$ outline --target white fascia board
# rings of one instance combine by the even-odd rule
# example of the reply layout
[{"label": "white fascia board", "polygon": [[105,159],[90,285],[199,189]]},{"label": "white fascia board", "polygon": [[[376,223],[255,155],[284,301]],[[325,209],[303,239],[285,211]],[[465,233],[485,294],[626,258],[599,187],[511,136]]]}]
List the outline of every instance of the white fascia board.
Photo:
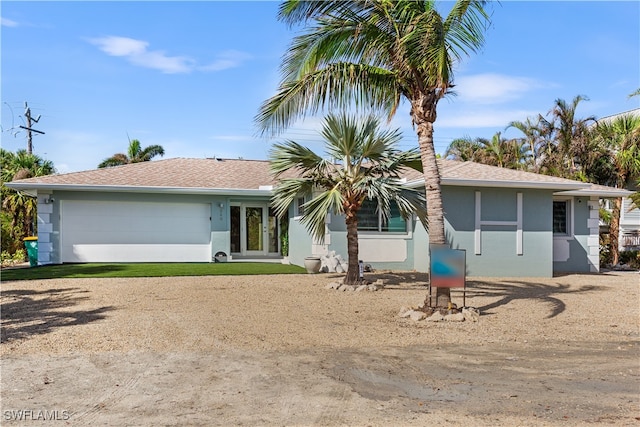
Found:
[{"label": "white fascia board", "polygon": [[[441,185],[456,186],[479,187],[515,188],[547,189],[565,191],[583,189],[590,184],[568,182],[564,183],[525,181],[497,181],[451,178],[441,178]],[[424,186],[424,180],[415,180],[407,183],[407,187],[415,187]]]},{"label": "white fascia board", "polygon": [[479,180],[469,179],[447,178],[443,178],[441,182],[444,185],[459,186],[482,187],[518,188],[569,190],[585,188],[588,184],[568,182],[563,182],[559,183],[555,182],[518,181],[504,180]]},{"label": "white fascia board", "polygon": [[179,194],[229,195],[256,196],[272,196],[272,190],[260,189],[240,189],[218,188],[201,188],[177,187],[128,186],[90,185],[54,184],[28,183],[6,183],[7,187],[23,191],[38,190],[76,191],[93,192],[117,192],[140,193]]},{"label": "white fascia board", "polygon": [[562,191],[554,193],[554,195],[569,196],[594,196],[602,198],[612,198],[627,197],[633,194],[633,192],[628,190],[611,188],[606,190],[593,190],[586,188],[588,189],[584,189],[575,191]]}]

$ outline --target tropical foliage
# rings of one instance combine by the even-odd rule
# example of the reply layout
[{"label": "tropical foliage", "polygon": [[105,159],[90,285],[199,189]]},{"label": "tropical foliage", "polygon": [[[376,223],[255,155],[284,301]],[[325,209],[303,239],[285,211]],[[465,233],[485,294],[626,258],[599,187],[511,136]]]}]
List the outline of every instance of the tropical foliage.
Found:
[{"label": "tropical foliage", "polygon": [[[558,98],[545,117],[541,114],[533,118],[509,123],[507,127],[519,130],[524,136],[508,140],[501,139],[499,132],[490,140],[467,137],[454,140],[445,153],[446,157],[464,161],[473,161],[515,169],[521,169],[620,188],[631,189],[640,187],[640,116],[636,114],[623,114],[599,120],[592,116],[581,118],[576,112],[581,102],[588,100],[587,96],[579,95],[569,102]],[[607,250],[614,265],[618,262],[618,247],[619,223],[622,199],[613,200],[611,212],[602,209],[601,218],[609,225],[610,233]],[[636,193],[631,198],[636,207],[640,206],[640,196]]]},{"label": "tropical foliage", "polygon": [[[306,24],[301,33],[294,38],[280,68],[283,76],[276,94],[262,105],[256,120],[263,131],[276,133],[285,129],[296,119],[307,114],[313,114],[322,109],[373,109],[383,111],[391,119],[403,100],[411,104],[410,114],[417,133],[426,188],[430,243],[445,243],[444,224],[439,173],[433,141],[433,126],[437,116],[436,109],[438,102],[449,93],[453,85],[453,65],[478,49],[484,44],[484,32],[489,22],[489,16],[485,10],[485,1],[459,0],[452,4],[448,14],[444,16],[437,10],[435,1],[404,1],[384,0],[362,1],[311,1],[287,0],[282,3],[278,18],[290,25]],[[450,300],[448,288],[439,288],[438,305],[446,305]]]},{"label": "tropical foliage", "polygon": [[52,174],[55,170],[52,162],[33,154],[28,154],[26,150],[19,150],[15,153],[0,148],[0,164],[2,185],[1,189],[2,201],[2,251],[13,254],[22,247],[22,238],[36,233],[34,220],[36,214],[37,200],[30,195],[10,189],[3,184],[10,181]]},{"label": "tropical foliage", "polygon": [[102,168],[122,165],[141,162],[148,161],[157,156],[164,156],[164,148],[159,145],[152,145],[142,148],[139,140],[134,139],[130,141],[128,148],[127,153],[117,153],[101,162],[98,166],[98,168]]},{"label": "tropical foliage", "polygon": [[403,168],[420,168],[420,156],[417,150],[403,152],[394,148],[401,136],[398,130],[380,130],[379,120],[373,116],[360,120],[347,114],[335,115],[331,114],[325,119],[321,133],[325,141],[325,155],[319,155],[303,145],[291,140],[275,144],[270,153],[271,170],[279,182],[274,191],[273,204],[277,214],[283,217],[296,199],[302,196],[307,198],[301,220],[316,240],[324,242],[326,214],[331,213],[344,216],[347,230],[348,271],[344,283],[353,284],[359,282],[358,259],[358,212],[366,200],[376,201],[383,218],[388,218],[392,203],[398,207],[403,217],[407,217],[416,212],[426,226],[426,217],[424,192],[406,188],[400,178]]},{"label": "tropical foliage", "polygon": [[468,137],[457,139],[452,142],[445,153],[445,158],[461,161],[472,161],[500,167],[515,169],[527,169],[531,166],[532,158],[528,146],[525,141],[517,139],[506,139],[501,136],[501,132],[497,132],[490,140],[483,138],[478,138],[472,139]]},{"label": "tropical foliage", "polygon": [[[606,177],[606,184],[612,185],[618,188],[630,188],[640,178],[640,116],[628,115],[619,115],[612,120],[599,122],[592,132],[594,143],[602,147],[608,163],[613,172]],[[619,224],[622,206],[622,199],[618,198],[613,201],[610,224],[610,232],[612,264],[617,264],[619,260],[618,242],[619,236]]]}]

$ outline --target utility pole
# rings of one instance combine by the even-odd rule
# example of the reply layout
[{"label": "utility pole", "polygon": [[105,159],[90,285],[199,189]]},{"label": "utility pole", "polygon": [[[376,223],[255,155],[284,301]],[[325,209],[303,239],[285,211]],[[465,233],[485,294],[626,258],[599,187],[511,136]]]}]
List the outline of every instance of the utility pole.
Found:
[{"label": "utility pole", "polygon": [[28,106],[27,102],[25,102],[25,108],[26,126],[18,126],[27,131],[27,152],[30,156],[32,153],[32,132],[42,134],[46,133],[35,129],[32,129],[31,125],[32,121],[37,123],[41,117],[39,114],[37,118],[32,118],[30,109]]}]

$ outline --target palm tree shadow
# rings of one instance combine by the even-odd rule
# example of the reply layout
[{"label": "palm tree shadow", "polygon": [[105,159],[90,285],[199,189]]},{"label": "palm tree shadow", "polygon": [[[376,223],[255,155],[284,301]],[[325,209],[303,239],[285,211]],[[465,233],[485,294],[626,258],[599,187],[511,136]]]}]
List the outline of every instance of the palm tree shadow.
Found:
[{"label": "palm tree shadow", "polygon": [[29,338],[30,336],[46,334],[63,327],[85,324],[104,319],[105,313],[115,308],[110,306],[101,307],[93,310],[83,310],[73,311],[69,309],[89,299],[88,295],[83,297],[80,293],[88,293],[77,288],[59,288],[40,291],[30,290],[18,290],[2,291],[2,303],[0,307],[2,315],[0,322],[1,328],[0,343],[6,343],[11,341]]},{"label": "palm tree shadow", "polygon": [[524,281],[515,281],[487,282],[471,280],[467,282],[467,297],[479,297],[494,298],[499,297],[499,299],[484,306],[477,307],[481,313],[486,313],[498,307],[506,305],[517,300],[528,300],[541,301],[547,304],[551,307],[551,312],[545,318],[552,318],[557,316],[566,310],[566,305],[560,296],[575,293],[593,292],[605,289],[603,286],[586,285],[578,288],[565,284],[547,284]]}]

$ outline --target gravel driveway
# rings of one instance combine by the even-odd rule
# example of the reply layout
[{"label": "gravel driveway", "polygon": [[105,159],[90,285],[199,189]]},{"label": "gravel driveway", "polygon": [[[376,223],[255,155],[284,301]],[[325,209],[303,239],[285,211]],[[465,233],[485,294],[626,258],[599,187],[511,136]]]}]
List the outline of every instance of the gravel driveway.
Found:
[{"label": "gravel driveway", "polygon": [[[466,304],[481,309],[479,322],[417,322],[397,316],[401,306],[416,306],[426,297],[425,275],[387,272],[368,275],[368,280],[383,278],[388,285],[378,292],[342,292],[325,288],[335,274],[121,279],[78,279],[2,282],[2,343],[0,347],[2,425],[159,425],[416,426],[517,426],[640,425],[640,275],[636,272],[560,276],[550,279],[469,279]],[[454,293],[454,302],[462,303],[462,294]]]}]

